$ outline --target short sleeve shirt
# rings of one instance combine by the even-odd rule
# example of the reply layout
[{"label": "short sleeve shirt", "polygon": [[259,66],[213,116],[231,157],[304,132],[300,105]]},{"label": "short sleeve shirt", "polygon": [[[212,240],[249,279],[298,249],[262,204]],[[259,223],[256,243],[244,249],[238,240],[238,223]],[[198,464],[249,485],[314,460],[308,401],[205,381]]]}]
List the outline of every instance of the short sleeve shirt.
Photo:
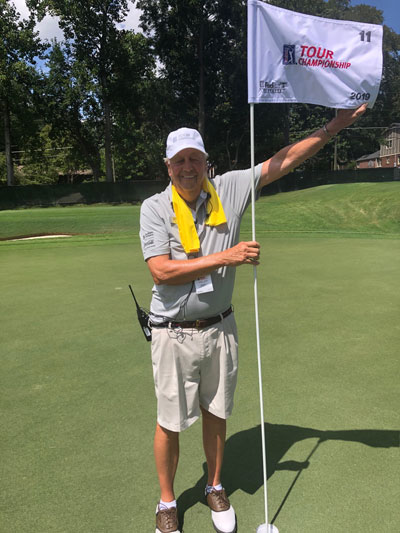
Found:
[{"label": "short sleeve shirt", "polygon": [[[140,236],[143,254],[145,260],[155,256],[168,254],[172,260],[185,260],[208,255],[228,249],[239,242],[240,224],[243,215],[251,200],[251,190],[252,174],[251,169],[229,172],[210,180],[220,199],[228,222],[218,226],[206,226],[206,214],[207,194],[202,194],[198,199],[194,216],[196,229],[199,237],[200,249],[198,253],[187,255],[183,249],[172,205],[172,192],[170,184],[162,193],[154,195],[143,202],[140,217]],[[231,305],[235,276],[235,267],[222,267],[211,273],[213,291],[197,294],[194,282],[177,285],[162,284],[153,286],[150,310],[156,320],[194,320],[217,315],[225,311]],[[262,164],[255,167],[255,183],[256,189],[260,178]]]}]

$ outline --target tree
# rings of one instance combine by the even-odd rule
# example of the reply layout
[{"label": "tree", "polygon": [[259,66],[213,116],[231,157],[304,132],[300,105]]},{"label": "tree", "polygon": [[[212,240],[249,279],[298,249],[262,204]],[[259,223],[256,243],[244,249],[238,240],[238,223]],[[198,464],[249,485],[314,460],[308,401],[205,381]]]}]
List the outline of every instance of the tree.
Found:
[{"label": "tree", "polygon": [[[363,126],[371,129],[351,131],[351,135],[345,131],[340,134],[341,140],[346,140],[345,146],[341,147],[340,152],[348,162],[354,160],[363,155],[374,152],[379,149],[382,130],[372,129],[379,127],[387,127],[391,123],[400,119],[399,95],[400,57],[400,35],[385,25],[383,25],[383,74],[379,94],[373,109],[368,111],[363,118]],[[361,4],[347,8],[344,13],[345,19],[376,24],[383,24],[383,12],[375,7]]]},{"label": "tree", "polygon": [[246,2],[242,0],[193,0],[189,2],[182,0],[140,0],[137,5],[142,9],[141,25],[153,46],[159,62],[159,79],[169,85],[169,96],[171,104],[167,121],[171,129],[185,124],[197,127],[204,137],[210,150],[210,160],[216,164],[220,170],[233,168],[248,161],[245,138],[248,121],[246,61]]},{"label": "tree", "polygon": [[121,31],[118,52],[114,59],[114,74],[110,87],[113,103],[113,134],[115,173],[117,180],[133,178],[140,179],[151,179],[160,176],[164,166],[161,158],[162,148],[159,140],[164,138],[165,123],[164,119],[169,100],[168,94],[165,84],[155,76],[155,60],[148,41],[143,34],[126,31]]},{"label": "tree", "polygon": [[34,126],[33,116],[40,90],[40,77],[34,68],[35,58],[43,53],[45,46],[41,44],[37,34],[34,30],[34,21],[32,17],[28,20],[19,21],[19,16],[14,6],[5,0],[0,0],[0,31],[2,38],[0,42],[0,111],[2,116],[4,131],[5,154],[7,171],[7,185],[15,185],[14,165],[12,153],[12,118],[23,122],[25,131],[31,131]]},{"label": "tree", "polygon": [[[342,163],[350,163],[362,155],[376,151],[379,147],[380,130],[371,128],[385,126],[399,119],[400,106],[399,101],[400,90],[398,81],[400,73],[400,36],[384,25],[383,42],[383,76],[378,98],[373,109],[368,111],[363,118],[363,126],[371,129],[348,131],[341,132],[337,139],[339,158]],[[376,24],[383,24],[383,15],[382,11],[372,6],[366,5],[351,6],[349,0],[276,0],[271,2],[275,5],[296,11],[336,19],[351,20]],[[291,140],[296,141],[328,120],[332,115],[332,110],[318,106],[312,106],[304,104],[291,104],[289,119]],[[333,153],[332,143],[330,143],[315,156],[306,162],[302,167],[315,170],[331,168]]]},{"label": "tree", "polygon": [[81,152],[76,150],[71,144],[70,138],[63,138],[58,135],[56,139],[50,136],[52,127],[46,123],[42,128],[36,137],[34,147],[29,144],[25,146],[19,158],[20,166],[17,171],[18,181],[19,185],[40,184],[57,184],[60,180],[60,175],[67,175],[72,171],[76,169],[82,168],[83,162],[80,156]]},{"label": "tree", "polygon": [[[186,124],[196,126],[203,134],[210,151],[210,159],[216,163],[220,170],[224,170],[247,164],[249,160],[248,125],[246,46],[246,2],[239,0],[190,0],[138,0],[138,7],[142,8],[141,26],[151,41],[160,63],[160,78],[170,85],[171,105],[169,121],[173,128]],[[265,158],[274,153],[283,145],[298,139],[317,128],[332,117],[333,111],[319,106],[271,104],[267,106],[258,106],[255,135],[256,145],[256,159]],[[287,9],[328,18],[349,19],[381,24],[383,19],[380,11],[370,6],[350,6],[350,0],[275,0],[270,3]],[[395,47],[399,44],[392,33],[385,26],[384,39],[385,55],[384,59],[385,71],[380,95],[375,107],[363,120],[364,125],[375,124],[378,119],[379,125],[399,108],[397,97],[400,91],[397,84],[399,63]],[[358,134],[343,132],[338,140],[341,160],[346,161],[359,157],[363,145],[373,151],[377,136],[371,130]],[[323,151],[304,165],[309,168],[330,168],[333,150],[330,143]]]},{"label": "tree", "polygon": [[212,6],[215,2],[195,0],[189,3],[182,0],[140,0],[137,4],[142,11],[141,21],[144,31],[150,36],[155,52],[159,58],[161,71],[171,84],[171,88],[177,100],[193,113],[193,109],[197,107],[195,115],[189,118],[193,119],[197,115],[197,127],[203,136],[205,132],[205,72],[209,75],[212,64],[217,58],[211,57],[209,31],[212,27],[213,19]]},{"label": "tree", "polygon": [[[146,38],[141,34],[120,30],[118,46],[115,50],[112,76],[110,76],[108,90],[112,106],[113,171],[116,179],[154,175],[153,152],[159,136],[160,108],[165,99],[160,96],[160,85],[154,78],[155,63],[150,51]],[[86,67],[86,63],[76,59],[69,42],[55,43],[49,56],[46,94],[47,102],[45,117],[51,126],[50,137],[61,140],[68,137],[68,142],[92,170],[94,178],[97,182],[102,174],[102,160],[99,148],[102,144],[104,132],[103,114],[101,102],[97,96],[97,85]]]},{"label": "tree", "polygon": [[127,0],[76,0],[72,2],[68,0],[28,0],[27,4],[37,12],[39,17],[43,17],[46,12],[58,16],[60,20],[59,24],[67,39],[75,61],[79,63],[81,67],[86,69],[93,82],[93,96],[98,99],[101,106],[103,125],[105,155],[106,177],[107,181],[113,181],[112,158],[112,100],[110,88],[114,70],[114,59],[119,45],[120,33],[116,25],[124,21],[128,10]]},{"label": "tree", "polygon": [[74,59],[69,43],[62,44],[54,42],[47,62],[48,70],[46,81],[46,104],[45,119],[51,127],[49,137],[61,143],[68,138],[68,145],[72,146],[73,152],[77,154],[77,159],[83,160],[92,170],[94,180],[98,182],[102,174],[101,163],[101,157],[99,147],[101,143],[103,133],[101,104],[96,96],[96,87],[84,64]]}]

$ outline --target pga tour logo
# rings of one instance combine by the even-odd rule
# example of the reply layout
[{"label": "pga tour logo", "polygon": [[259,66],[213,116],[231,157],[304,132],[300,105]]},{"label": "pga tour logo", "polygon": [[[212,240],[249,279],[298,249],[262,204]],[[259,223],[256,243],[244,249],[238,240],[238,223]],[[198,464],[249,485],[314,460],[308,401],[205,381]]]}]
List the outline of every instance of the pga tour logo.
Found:
[{"label": "pga tour logo", "polygon": [[296,64],[296,45],[290,45],[287,44],[283,45],[283,64],[286,65],[292,64]]}]

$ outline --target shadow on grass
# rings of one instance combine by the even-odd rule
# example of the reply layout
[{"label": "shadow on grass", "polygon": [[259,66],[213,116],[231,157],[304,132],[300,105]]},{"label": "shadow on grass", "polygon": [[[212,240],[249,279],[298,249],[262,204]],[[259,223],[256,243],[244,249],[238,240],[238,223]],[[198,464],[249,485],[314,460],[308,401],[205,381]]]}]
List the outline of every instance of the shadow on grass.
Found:
[{"label": "shadow on grass", "polygon": [[[323,431],[295,426],[272,424],[266,423],[265,427],[267,446],[267,470],[269,479],[276,471],[283,470],[298,472],[280,505],[271,522],[275,521],[293,489],[303,470],[309,467],[311,458],[321,443],[332,440],[337,440],[360,443],[372,447],[383,448],[400,447],[400,431],[390,430],[351,430]],[[229,496],[239,489],[249,494],[254,494],[263,484],[261,445],[261,430],[259,426],[233,434],[226,442],[222,475],[223,483]],[[180,523],[183,526],[185,512],[199,502],[205,504],[204,493],[204,488],[207,482],[206,463],[203,463],[203,475],[193,487],[183,492],[177,500]],[[317,442],[306,459],[302,461],[280,461],[295,443],[306,439],[317,439]]]}]

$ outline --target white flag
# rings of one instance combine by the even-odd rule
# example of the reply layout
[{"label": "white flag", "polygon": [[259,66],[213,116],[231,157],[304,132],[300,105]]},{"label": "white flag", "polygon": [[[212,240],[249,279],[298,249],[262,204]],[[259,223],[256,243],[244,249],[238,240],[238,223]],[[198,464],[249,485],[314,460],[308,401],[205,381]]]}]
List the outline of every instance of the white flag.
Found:
[{"label": "white flag", "polygon": [[373,107],[378,94],[382,73],[382,44],[383,28],[379,25],[357,22],[328,19],[299,13],[276,7],[257,0],[248,0],[248,103],[302,102],[321,105],[334,108],[353,108],[367,102],[369,107]]}]

